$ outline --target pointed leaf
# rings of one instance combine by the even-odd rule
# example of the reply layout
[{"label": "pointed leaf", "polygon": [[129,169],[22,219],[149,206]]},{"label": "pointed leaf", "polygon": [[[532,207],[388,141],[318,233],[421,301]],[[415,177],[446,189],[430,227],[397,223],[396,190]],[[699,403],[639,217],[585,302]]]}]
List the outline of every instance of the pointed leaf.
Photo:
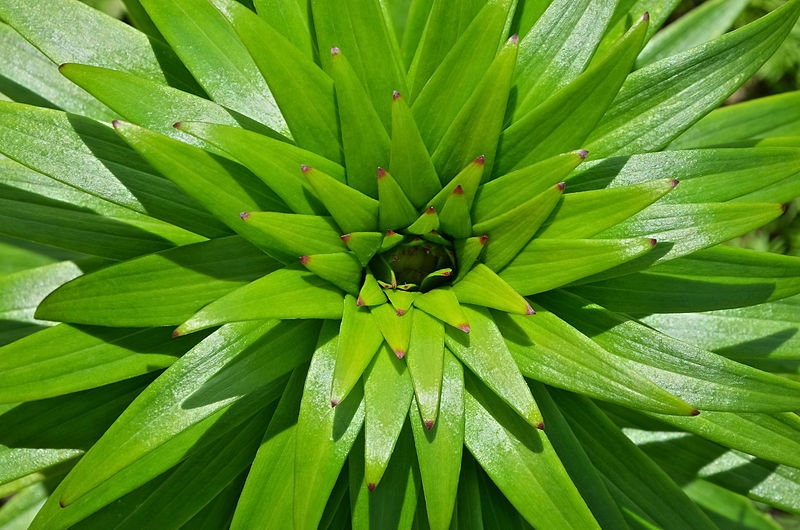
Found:
[{"label": "pointed leaf", "polygon": [[344,233],[373,231],[377,229],[379,222],[379,202],[353,188],[350,187],[318,169],[303,165],[301,169],[306,178],[326,208]]},{"label": "pointed leaf", "polygon": [[397,182],[392,175],[382,168],[378,168],[377,186],[380,203],[379,210],[379,228],[383,230],[404,228],[414,222],[418,214],[417,210],[403,192]]},{"label": "pointed leaf", "polygon": [[495,273],[485,265],[479,263],[474,267],[458,282],[453,287],[453,291],[456,295],[460,303],[477,305],[519,314],[532,314],[533,310],[525,299]]},{"label": "pointed leaf", "polygon": [[458,185],[446,200],[442,208],[439,217],[441,225],[441,230],[452,237],[460,239],[468,237],[472,234],[472,225],[469,212],[470,208],[469,199],[462,187]]},{"label": "pointed leaf", "polygon": [[365,419],[364,423],[365,445],[365,480],[372,491],[380,483],[394,450],[407,416],[414,391],[409,374],[402,362],[385,345],[379,352],[365,373],[364,380]]},{"label": "pointed leaf", "polygon": [[488,236],[482,235],[480,236],[457,240],[453,243],[456,257],[456,262],[458,266],[458,272],[456,281],[461,281],[464,277],[471,269],[481,254],[488,240]]},{"label": "pointed leaf", "polygon": [[351,232],[340,237],[345,244],[357,257],[363,266],[366,266],[380,248],[383,240],[383,235],[378,232]]},{"label": "pointed leaf", "polygon": [[300,258],[301,263],[310,271],[350,294],[357,295],[361,287],[362,273],[362,265],[353,253],[345,252],[340,253],[307,255]]},{"label": "pointed leaf", "polygon": [[422,208],[440,189],[440,182],[432,161],[418,130],[416,122],[406,101],[396,90],[393,95],[392,109],[390,169],[400,186],[416,208]]},{"label": "pointed leaf", "polygon": [[407,353],[409,349],[409,343],[412,323],[411,312],[406,312],[399,314],[396,309],[389,304],[384,304],[370,308],[370,311],[386,342],[398,358],[404,357]]},{"label": "pointed leaf", "polygon": [[359,294],[357,301],[359,305],[374,306],[385,304],[388,302],[383,290],[379,286],[377,281],[370,271],[366,269],[364,282]]},{"label": "pointed leaf", "polygon": [[504,341],[500,331],[487,310],[477,310],[470,307],[463,307],[464,311],[469,319],[471,330],[469,334],[447,330],[446,343],[449,350],[455,355],[494,392],[532,426],[539,427],[542,422],[542,417],[525,382]]},{"label": "pointed leaf", "polygon": [[406,360],[413,384],[413,388],[420,415],[423,422],[429,430],[437,418],[442,387],[445,327],[442,322],[422,311],[414,311],[412,314],[411,337],[408,354]]},{"label": "pointed leaf", "polygon": [[423,424],[417,402],[413,400],[409,414],[419,463],[428,518],[432,530],[445,530],[449,528],[455,505],[459,473],[461,465],[465,418],[464,403],[464,375],[462,366],[450,353],[445,352],[441,400],[438,421],[429,427]]},{"label": "pointed leaf", "polygon": [[[455,174],[477,155],[485,154],[488,175],[494,162],[494,156],[503,124],[512,76],[517,56],[518,36],[511,37],[505,46],[501,49],[472,94],[455,117],[439,142],[431,158],[439,175],[446,177]],[[470,131],[480,131],[480,134],[469,134]]]},{"label": "pointed leaf", "polygon": [[361,386],[357,386],[350,395],[335,408],[331,407],[330,397],[338,351],[337,323],[328,321],[324,325],[308,373],[297,423],[294,476],[304,487],[294,487],[294,528],[316,528],[322,516],[326,502],[332,491],[349,452],[363,424],[365,411]]},{"label": "pointed leaf", "polygon": [[337,226],[330,217],[274,212],[242,212],[240,216],[244,222],[253,227],[264,234],[262,246],[272,248],[283,248],[287,253],[301,256],[312,254],[328,254],[346,251],[347,247],[342,240]]},{"label": "pointed leaf", "polygon": [[428,234],[432,231],[438,230],[440,225],[439,217],[435,208],[431,206],[424,211],[405,231],[412,234],[423,235]]},{"label": "pointed leaf", "polygon": [[333,372],[328,401],[331,406],[336,407],[351,391],[356,385],[383,342],[383,337],[369,309],[357,305],[356,298],[350,295],[346,295],[344,300],[342,317],[338,338],[335,368]]},{"label": "pointed leaf", "polygon": [[469,323],[459,303],[457,298],[451,289],[442,288],[433,290],[423,294],[414,300],[415,307],[444,322],[468,334],[470,328]]},{"label": "pointed leaf", "polygon": [[488,236],[483,262],[494,271],[499,271],[515,258],[531,239],[556,206],[562,195],[564,188],[564,182],[556,185],[509,211],[474,226],[474,232]]},{"label": "pointed leaf", "polygon": [[180,335],[230,322],[276,318],[285,319],[315,319],[340,318],[342,309],[342,293],[326,281],[307,271],[291,269],[279,269],[235,290],[207,305],[176,329],[174,333]]},{"label": "pointed leaf", "polygon": [[45,297],[60,286],[97,266],[97,262],[78,261],[61,261],[59,262],[0,276],[0,319],[9,322],[39,323],[34,318],[35,311]]},{"label": "pointed leaf", "polygon": [[446,202],[454,192],[459,185],[462,189],[468,205],[471,207],[484,173],[485,159],[483,155],[481,155],[468,164],[443,187],[428,203],[427,208],[433,207],[436,211],[441,212]]},{"label": "pointed leaf", "polygon": [[615,240],[609,239],[551,239],[537,239],[530,242],[500,273],[500,277],[518,292],[526,296],[548,291],[609,269],[643,255],[654,249],[655,241],[648,238]]},{"label": "pointed leaf", "polygon": [[534,317],[495,314],[495,318],[516,365],[525,376],[559,388],[640,409],[662,411],[668,414],[679,414],[688,415],[694,412],[694,408],[637,373],[634,366],[600,346],[549,311],[543,310]]},{"label": "pointed leaf", "polygon": [[506,497],[530,524],[543,528],[561,529],[580,528],[590,529],[599,527],[562,465],[547,438],[536,429],[525,423],[489,390],[470,376],[467,380],[467,391],[464,396],[465,416],[465,445]]},{"label": "pointed leaf", "polygon": [[414,301],[422,293],[413,291],[405,291],[398,289],[386,290],[385,292],[385,293],[391,303],[399,314],[404,314],[410,310]]},{"label": "pointed leaf", "polygon": [[732,93],[770,57],[788,34],[800,14],[800,1],[792,0],[753,23],[686,52],[638,70],[629,76],[614,103],[593,133],[587,146],[593,157],[597,157],[659,150],[720,103]]},{"label": "pointed leaf", "polygon": [[309,19],[308,6],[302,1],[283,2],[278,0],[254,0],[253,4],[258,14],[265,20],[271,23],[274,28],[281,32],[283,36],[290,40],[297,48],[309,57],[313,57],[314,51],[312,40],[309,30]]}]

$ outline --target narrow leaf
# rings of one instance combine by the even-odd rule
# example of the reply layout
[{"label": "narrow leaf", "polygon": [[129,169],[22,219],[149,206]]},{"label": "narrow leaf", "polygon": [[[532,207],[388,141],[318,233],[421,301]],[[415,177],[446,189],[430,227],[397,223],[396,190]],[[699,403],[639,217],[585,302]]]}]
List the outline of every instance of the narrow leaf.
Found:
[{"label": "narrow leaf", "polygon": [[471,269],[482,253],[488,239],[486,235],[479,236],[456,240],[454,243],[454,248],[456,256],[456,262],[458,266],[458,272],[456,281],[460,281]]},{"label": "narrow leaf", "polygon": [[379,222],[379,202],[323,172],[318,169],[303,165],[301,169],[306,178],[326,208],[344,233],[373,231],[377,229]]},{"label": "narrow leaf", "polygon": [[300,260],[303,266],[321,278],[328,281],[348,293],[357,296],[362,284],[362,265],[352,252],[340,252],[331,254],[318,254],[302,256]]},{"label": "narrow leaf", "polygon": [[412,224],[417,217],[418,213],[414,206],[409,199],[403,192],[396,180],[393,178],[391,174],[382,168],[378,168],[377,175],[377,186],[380,205],[379,206],[379,228],[383,230],[404,228]]},{"label": "narrow leaf", "polygon": [[470,328],[469,323],[460,305],[456,296],[451,289],[442,288],[433,290],[423,294],[414,300],[414,306],[434,317],[468,334]]},{"label": "narrow leaf", "polygon": [[406,310],[402,314],[389,304],[383,304],[371,308],[370,311],[387,344],[398,358],[403,358],[409,350],[409,343],[412,326],[412,322],[411,313]]},{"label": "narrow leaf", "polygon": [[330,217],[296,214],[288,214],[276,212],[244,212],[239,215],[245,222],[263,232],[265,239],[263,246],[284,248],[286,252],[302,256],[312,254],[326,254],[346,251],[347,247],[342,239],[337,227]]},{"label": "narrow leaf", "polygon": [[365,278],[357,300],[359,305],[374,306],[381,305],[387,303],[387,299],[383,291],[378,284],[378,282],[368,269],[365,273]]},{"label": "narrow leaf", "polygon": [[462,187],[458,185],[446,200],[441,210],[439,218],[442,231],[452,237],[460,239],[468,237],[472,234],[472,224],[469,213],[470,209],[469,198]]},{"label": "narrow leaf", "polygon": [[519,314],[532,314],[533,310],[525,299],[516,292],[511,286],[485,265],[479,263],[468,272],[461,280],[454,284],[453,291],[460,303],[477,305]]},{"label": "narrow leaf", "polygon": [[422,311],[412,312],[411,337],[407,359],[407,363],[419,412],[426,428],[431,429],[437,418],[442,387],[445,327],[442,322]]},{"label": "narrow leaf", "polygon": [[485,165],[485,157],[481,155],[468,164],[445,185],[428,203],[427,208],[433,207],[436,211],[441,212],[446,202],[454,192],[457,187],[461,187],[467,203],[471,207],[484,173]]}]

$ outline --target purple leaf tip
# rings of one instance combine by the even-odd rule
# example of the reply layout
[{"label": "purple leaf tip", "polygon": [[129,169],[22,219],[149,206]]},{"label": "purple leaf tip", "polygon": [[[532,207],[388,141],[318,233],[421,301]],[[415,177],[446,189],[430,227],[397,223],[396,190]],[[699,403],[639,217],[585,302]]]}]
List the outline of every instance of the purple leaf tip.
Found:
[{"label": "purple leaf tip", "polygon": [[484,165],[485,163],[485,155],[481,155],[475,159],[475,163],[479,164],[480,165]]},{"label": "purple leaf tip", "polygon": [[303,256],[299,258],[300,263],[304,265],[306,267],[310,260],[310,256]]},{"label": "purple leaf tip", "polygon": [[535,311],[530,304],[527,304],[527,310],[526,310],[528,315],[533,315],[537,313]]},{"label": "purple leaf tip", "polygon": [[239,215],[242,220],[245,221],[250,217],[251,213],[249,212],[241,212]]},{"label": "purple leaf tip", "polygon": [[171,333],[172,338],[176,338],[182,335],[180,328],[175,328],[177,329],[173,330],[172,335]]},{"label": "purple leaf tip", "polygon": [[331,407],[334,408],[340,403],[340,401],[335,399],[332,399],[331,402]]},{"label": "purple leaf tip", "polygon": [[650,238],[650,243],[651,247],[652,247],[656,246],[658,242],[657,239],[653,238]]},{"label": "purple leaf tip", "polygon": [[519,38],[518,34],[515,34],[510,37],[509,42],[513,44],[517,44],[519,42]]},{"label": "purple leaf tip", "polygon": [[386,176],[387,173],[385,169],[381,167],[378,167],[377,170],[377,178],[380,179]]},{"label": "purple leaf tip", "polygon": [[483,236],[479,236],[479,241],[481,245],[481,246],[485,246],[488,240],[488,235],[481,235]]},{"label": "purple leaf tip", "polygon": [[648,21],[650,20],[650,16],[649,12],[645,12],[641,17],[643,21]]},{"label": "purple leaf tip", "polygon": [[394,351],[394,352],[398,359],[403,359],[405,355],[405,351],[401,350],[402,349],[398,349]]},{"label": "purple leaf tip", "polygon": [[429,419],[428,420],[424,420],[424,424],[426,428],[426,429],[430,431],[433,427],[434,423],[434,421]]},{"label": "purple leaf tip", "polygon": [[578,149],[577,153],[583,161],[584,160],[585,160],[589,153],[587,150],[583,149],[579,150]]},{"label": "purple leaf tip", "polygon": [[563,192],[565,188],[565,182],[561,182],[557,184],[557,186],[559,189],[559,190]]},{"label": "purple leaf tip", "polygon": [[457,326],[459,330],[463,331],[465,333],[470,333],[471,329],[469,325],[465,323],[458,326]]},{"label": "purple leaf tip", "polygon": [[402,316],[406,314],[406,311],[398,308],[396,311],[397,316]]},{"label": "purple leaf tip", "polygon": [[182,122],[176,122],[171,126],[176,129],[180,129],[182,125]]},{"label": "purple leaf tip", "polygon": [[357,306],[361,307],[365,305],[365,302],[361,296],[360,295],[357,299]]},{"label": "purple leaf tip", "polygon": [[300,166],[301,170],[304,174],[307,174],[311,169],[311,167],[307,165],[304,164]]},{"label": "purple leaf tip", "polygon": [[331,49],[331,56],[335,56],[339,54],[341,52],[339,48],[335,46],[334,45]]},{"label": "purple leaf tip", "polygon": [[122,122],[120,121],[122,120],[113,120],[112,122],[112,126],[116,129],[119,127]]},{"label": "purple leaf tip", "polygon": [[367,486],[369,492],[373,492],[375,490],[376,486],[376,484],[374,483],[369,483]]},{"label": "purple leaf tip", "polygon": [[436,210],[434,206],[430,206],[425,212],[425,214],[431,215],[436,213]]},{"label": "purple leaf tip", "polygon": [[693,409],[692,413],[691,411],[691,416],[696,416],[700,414],[700,411],[697,409]]},{"label": "purple leaf tip", "polygon": [[673,189],[678,186],[679,182],[680,184],[679,180],[675,179],[674,178],[671,185]]},{"label": "purple leaf tip", "polygon": [[399,91],[395,90],[393,91],[392,100],[395,101],[402,97]]},{"label": "purple leaf tip", "polygon": [[460,185],[459,185],[453,190],[452,194],[455,195],[463,195],[464,193],[463,187]]},{"label": "purple leaf tip", "polygon": [[352,234],[345,234],[339,237],[341,238],[346,245],[347,244],[351,238]]},{"label": "purple leaf tip", "polygon": [[545,428],[545,426],[543,422],[539,422],[537,425],[537,428],[540,430],[544,430]]}]

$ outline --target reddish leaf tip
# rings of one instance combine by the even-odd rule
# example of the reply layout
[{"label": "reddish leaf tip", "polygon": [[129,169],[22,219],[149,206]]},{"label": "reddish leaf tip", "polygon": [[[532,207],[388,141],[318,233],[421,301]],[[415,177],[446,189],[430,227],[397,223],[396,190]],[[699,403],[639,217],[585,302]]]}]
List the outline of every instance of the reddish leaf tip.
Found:
[{"label": "reddish leaf tip", "polygon": [[406,353],[404,350],[398,349],[394,351],[394,352],[398,359],[403,359]]},{"label": "reddish leaf tip", "polygon": [[119,127],[122,122],[120,121],[122,120],[113,120],[112,122],[112,126],[116,129]]},{"label": "reddish leaf tip", "polygon": [[679,182],[680,183],[678,179],[673,179],[671,186],[673,189],[678,186]]},{"label": "reddish leaf tip", "polygon": [[311,167],[307,165],[304,164],[300,166],[301,170],[304,174],[307,174],[311,169]]},{"label": "reddish leaf tip", "polygon": [[352,234],[345,234],[339,237],[346,243],[348,243],[352,236]]},{"label": "reddish leaf tip", "polygon": [[433,427],[434,423],[434,421],[429,419],[428,420],[424,420],[424,424],[426,428],[426,429],[430,431]]},{"label": "reddish leaf tip", "polygon": [[561,182],[556,185],[559,189],[559,190],[563,192],[565,188],[565,182]]},{"label": "reddish leaf tip", "polygon": [[402,97],[399,91],[395,90],[393,91],[392,100],[395,101],[396,101]]},{"label": "reddish leaf tip", "polygon": [[60,498],[59,501],[59,505],[61,508],[65,508],[67,505],[63,498]]},{"label": "reddish leaf tip", "polygon": [[245,221],[250,217],[251,213],[249,212],[241,212],[239,215],[240,218],[244,221]]},{"label": "reddish leaf tip", "polygon": [[67,63],[62,63],[58,66],[58,70],[60,71],[65,67]]},{"label": "reddish leaf tip", "polygon": [[480,165],[484,165],[485,163],[485,155],[481,155],[475,159],[475,163],[479,164]]},{"label": "reddish leaf tip", "polygon": [[465,324],[458,325],[457,328],[465,333],[470,333],[471,329],[469,325],[465,323]]},{"label": "reddish leaf tip", "polygon": [[310,256],[303,256],[299,258],[300,263],[304,265],[306,267],[310,260]]},{"label": "reddish leaf tip", "polygon": [[700,414],[700,411],[697,409],[693,409],[691,413],[691,416],[696,416]]},{"label": "reddish leaf tip", "polygon": [[650,238],[650,243],[651,247],[652,247],[656,246],[658,242],[657,239],[653,238]]},{"label": "reddish leaf tip", "polygon": [[530,304],[527,304],[527,310],[526,310],[528,315],[533,315],[537,313],[535,311]]},{"label": "reddish leaf tip", "polygon": [[485,246],[489,238],[489,236],[487,235],[481,235],[483,236],[479,236],[479,242],[481,246]]},{"label": "reddish leaf tip", "polygon": [[511,36],[509,40],[510,43],[515,45],[518,44],[519,40],[519,38],[518,34],[515,34]]},{"label": "reddish leaf tip", "polygon": [[377,178],[380,179],[381,179],[385,177],[387,173],[385,169],[381,167],[378,167],[377,170]]},{"label": "reddish leaf tip", "polygon": [[390,229],[389,228],[386,232],[385,236],[388,237],[390,237],[396,234],[396,232]]},{"label": "reddish leaf tip", "polygon": [[406,314],[406,311],[398,308],[396,311],[397,316],[402,316]]},{"label": "reddish leaf tip", "polygon": [[331,49],[331,56],[335,56],[341,53],[341,51],[337,46],[333,46]]},{"label": "reddish leaf tip", "polygon": [[585,160],[587,157],[589,153],[587,150],[583,149],[579,150],[578,149],[577,153],[581,159],[581,160]]},{"label": "reddish leaf tip", "polygon": [[646,12],[642,15],[641,19],[644,21],[648,21],[650,20],[650,16],[649,12]]},{"label": "reddish leaf tip", "polygon": [[463,195],[464,193],[463,187],[460,185],[459,185],[453,190],[452,194],[455,195]]},{"label": "reddish leaf tip", "polygon": [[436,213],[436,210],[434,206],[430,206],[425,212],[425,214],[431,215]]},{"label": "reddish leaf tip", "polygon": [[374,483],[369,483],[367,486],[369,492],[373,492],[375,490],[376,486],[376,484]]},{"label": "reddish leaf tip", "polygon": [[540,430],[544,430],[545,428],[545,426],[543,422],[539,422],[537,425],[537,428]]},{"label": "reddish leaf tip", "polygon": [[180,328],[175,328],[177,329],[174,329],[171,335],[172,338],[176,338],[182,335]]},{"label": "reddish leaf tip", "polygon": [[787,212],[789,204],[781,204],[782,215],[783,214],[785,214]]},{"label": "reddish leaf tip", "polygon": [[332,399],[331,402],[331,407],[334,408],[340,403],[340,401],[335,399]]},{"label": "reddish leaf tip", "polygon": [[357,306],[359,306],[360,307],[365,305],[365,302],[361,296],[360,295],[357,299]]}]

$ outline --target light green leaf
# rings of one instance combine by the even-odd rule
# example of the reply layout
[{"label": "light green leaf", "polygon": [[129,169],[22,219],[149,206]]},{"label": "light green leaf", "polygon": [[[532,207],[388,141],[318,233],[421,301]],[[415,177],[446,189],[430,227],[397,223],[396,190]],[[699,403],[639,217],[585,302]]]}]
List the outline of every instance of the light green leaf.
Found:
[{"label": "light green leaf", "polygon": [[67,261],[63,261],[6,275],[0,277],[0,320],[21,322],[40,323],[33,318],[35,311],[44,298],[60,286],[84,273],[96,268],[103,262],[94,261],[90,262],[86,261],[77,262]]},{"label": "light green leaf", "polygon": [[341,162],[341,152],[339,142],[339,131],[332,80],[308,56],[298,49],[277,30],[243,5],[231,0],[210,0],[229,21],[250,53],[266,81],[297,145],[337,162]]},{"label": "light green leaf", "polygon": [[669,144],[669,149],[681,149],[712,146],[765,138],[800,135],[800,92],[796,91],[770,96],[720,108],[710,113]]},{"label": "light green leaf", "polygon": [[466,420],[464,404],[464,373],[461,364],[449,352],[445,351],[441,401],[438,421],[429,428],[423,424],[417,402],[413,399],[409,413],[419,464],[429,523],[432,530],[444,530],[449,528],[455,505],[464,439],[464,425]]},{"label": "light green leaf", "polygon": [[365,415],[362,390],[359,384],[337,407],[331,407],[330,399],[339,342],[336,322],[326,321],[323,326],[307,377],[299,412],[296,435],[296,447],[294,476],[304,487],[294,487],[294,528],[316,528],[321,519],[326,501],[330,495],[346,459],[361,428]]},{"label": "light green leaf", "polygon": [[712,0],[693,9],[668,26],[662,31],[655,34],[645,47],[637,60],[636,66],[638,68],[679,53],[704,43],[725,33],[734,23],[741,13],[749,4],[749,0]]},{"label": "light green leaf", "polygon": [[475,309],[464,305],[464,311],[470,323],[470,334],[447,330],[446,341],[448,349],[493,391],[531,425],[537,428],[542,423],[542,417],[517,365],[504,341],[500,330],[488,311]]},{"label": "light green leaf", "polygon": [[683,313],[740,307],[767,302],[793,295],[800,292],[800,258],[731,247],[717,246],[673,260],[664,262],[643,272],[575,287],[571,291],[591,300],[612,311],[635,314],[657,313]]},{"label": "light green leaf", "polygon": [[412,312],[411,339],[406,360],[413,384],[413,388],[421,418],[426,427],[430,430],[435,423],[437,418],[442,387],[445,330],[442,322],[422,311]]},{"label": "light green leaf", "polygon": [[493,314],[516,365],[525,376],[545,383],[552,386],[638,409],[662,411],[667,414],[691,414],[694,408],[637,373],[632,365],[602,347],[551,312],[541,309],[534,317]]},{"label": "light green leaf", "polygon": [[303,165],[302,172],[321,201],[344,233],[359,232],[368,232],[376,230],[379,224],[379,202],[316,168]]},{"label": "light green leaf", "polygon": [[303,266],[321,278],[348,293],[357,296],[361,287],[362,265],[353,252],[340,252],[331,254],[316,254],[303,256],[299,259]]},{"label": "light green leaf", "polygon": [[10,403],[38,400],[101,386],[168,367],[185,351],[191,348],[197,340],[173,340],[167,329],[149,329],[141,330],[74,327],[64,324],[43,330],[0,348],[0,402]]},{"label": "light green leaf", "polygon": [[[380,248],[383,241],[383,234],[376,232],[351,232],[351,233],[340,236],[347,247],[356,255],[362,266],[366,267],[370,261]],[[364,284],[366,287],[367,283],[365,280]],[[370,303],[367,305],[374,305]]]},{"label": "light green leaf", "polygon": [[291,214],[276,212],[243,212],[240,216],[246,223],[261,231],[264,235],[261,245],[270,248],[281,248],[290,254],[294,254],[298,257],[314,254],[329,254],[346,252],[347,248],[338,227],[330,217],[299,214]]},{"label": "light green leaf", "polygon": [[[128,72],[142,78],[168,84],[193,93],[203,94],[200,88],[169,47],[157,40],[149,38],[125,23],[90,7],[76,0],[66,0],[56,5],[47,5],[35,3],[4,2],[0,7],[0,17],[57,64],[70,62],[88,64]],[[92,46],[86,46],[87,35],[92,37]],[[63,20],[69,20],[71,24],[62,24]]]},{"label": "light green leaf", "polygon": [[703,480],[696,480],[684,486],[684,491],[720,526],[727,523],[741,525],[749,530],[780,530],[781,528],[771,516],[760,511],[754,504],[743,497],[724,488]]},{"label": "light green leaf", "polygon": [[611,486],[610,490],[625,511],[634,510],[648,522],[660,528],[679,530],[687,528],[710,529],[716,528],[707,517],[664,472],[639,449],[588,399],[567,392],[552,390],[552,396],[595,467]]},{"label": "light green leaf", "polygon": [[372,317],[370,309],[358,305],[355,297],[348,294],[344,297],[336,354],[336,363],[329,392],[329,404],[334,408],[354,389],[372,360],[381,347],[383,337],[374,318]]},{"label": "light green leaf", "polygon": [[470,207],[469,198],[462,187],[459,184],[446,199],[439,215],[440,227],[442,231],[452,237],[460,239],[469,237],[472,233],[472,225],[470,217]]},{"label": "light green leaf", "polygon": [[[466,199],[468,206],[472,205],[485,171],[485,157],[481,154],[463,168],[460,172],[450,179],[432,199],[427,203],[427,208],[433,207],[438,212],[442,211],[446,202],[459,186],[461,187]],[[445,178],[446,176],[440,174],[440,178]]]},{"label": "light green leaf", "polygon": [[506,497],[530,524],[543,528],[564,530],[577,528],[586,529],[600,528],[571,480],[546,436],[524,422],[495,395],[470,375],[467,379],[467,391],[464,396],[465,416],[465,445]]},{"label": "light green leaf", "polygon": [[289,319],[318,319],[341,318],[343,294],[328,282],[309,272],[302,270],[283,268],[270,273],[235,290],[208,304],[177,328],[173,333],[181,335],[231,322],[259,320],[274,318]]},{"label": "light green leaf", "polygon": [[[377,188],[379,199],[379,228],[383,231],[391,229],[397,229],[411,225],[417,218],[418,212],[391,174],[382,168],[377,169]],[[435,228],[422,232],[426,234]]]},{"label": "light green leaf", "polygon": [[579,297],[558,292],[559,296],[543,295],[538,298],[544,305],[564,318],[578,330],[590,336],[597,344],[621,357],[637,363],[631,367],[638,373],[703,411],[710,410],[764,412],[777,412],[797,409],[800,405],[800,383],[795,382],[736,363],[666,336],[624,316],[608,311]]},{"label": "light green leaf", "polygon": [[476,305],[524,315],[534,313],[525,299],[504,280],[482,263],[478,263],[459,281],[453,287],[453,291],[460,303]]},{"label": "light green leaf", "polygon": [[511,170],[520,168],[569,150],[579,149],[598,123],[620,88],[641,48],[648,21],[641,18],[598,63],[592,66],[552,97],[523,116],[506,129],[500,139],[494,174],[501,175]]},{"label": "light green leaf", "polygon": [[[7,495],[20,489],[25,485],[43,482],[48,476],[58,475],[73,464],[70,461],[82,455],[84,451],[77,449],[45,449],[23,448],[11,448],[0,445],[0,494]],[[0,519],[4,511],[0,509]]]},{"label": "light green leaf", "polygon": [[398,358],[402,358],[409,352],[409,343],[412,325],[412,321],[411,312],[407,309],[400,312],[391,304],[385,304],[386,296],[382,293],[384,303],[371,307],[370,311],[387,344]]},{"label": "light green leaf", "polygon": [[228,22],[213,5],[205,0],[181,0],[167,3],[150,0],[140,0],[147,13],[167,42],[212,99],[218,103],[252,118],[283,134],[288,130],[265,81],[261,76],[252,58]]},{"label": "light green leaf", "polygon": [[459,239],[454,242],[454,249],[456,257],[456,262],[458,266],[458,272],[455,282],[461,281],[472,268],[482,253],[488,238],[484,236],[477,236],[464,239]]},{"label": "light green leaf", "polygon": [[766,59],[772,55],[791,29],[800,14],[800,1],[792,0],[755,22],[703,45],[638,70],[629,76],[612,106],[592,133],[587,147],[594,158],[658,150],[666,145],[695,122],[716,107],[757,70]]},{"label": "light green leaf", "polygon": [[256,279],[277,269],[279,264],[239,237],[234,236],[169,250],[111,266],[79,278],[57,290],[40,303],[37,310],[39,318],[68,322],[109,326],[135,326],[139,327],[176,325],[186,320],[205,305]]},{"label": "light green leaf", "polygon": [[653,248],[653,240],[645,238],[639,239],[606,240],[592,239],[537,239],[532,240],[498,275],[518,292],[526,296],[550,290],[576,281],[580,279],[603,271],[643,255]]},{"label": "light green leaf", "polygon": [[314,55],[314,49],[311,36],[309,32],[309,8],[306,2],[299,0],[287,1],[275,0],[254,0],[253,3],[258,14],[289,40],[302,52],[312,59]]},{"label": "light green leaf", "polygon": [[385,344],[379,351],[364,374],[364,391],[365,413],[364,425],[365,445],[365,465],[364,478],[370,491],[380,484],[391,458],[396,454],[395,447],[407,417],[414,390],[409,372],[401,361]]},{"label": "light green leaf", "polygon": [[440,288],[425,293],[414,299],[414,306],[419,309],[440,320],[466,333],[470,330],[469,323],[452,289]]}]

